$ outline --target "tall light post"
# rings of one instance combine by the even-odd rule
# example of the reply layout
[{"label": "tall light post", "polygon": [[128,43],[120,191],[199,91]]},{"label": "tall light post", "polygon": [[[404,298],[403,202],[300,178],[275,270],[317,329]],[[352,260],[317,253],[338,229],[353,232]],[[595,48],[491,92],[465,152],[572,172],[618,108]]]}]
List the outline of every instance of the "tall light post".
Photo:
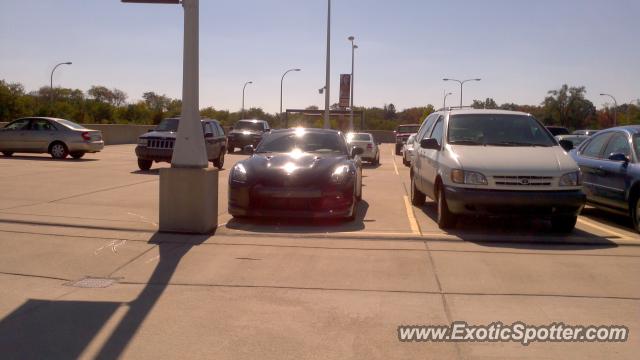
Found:
[{"label": "tall light post", "polygon": [[604,96],[609,97],[614,101],[615,108],[614,106],[614,120],[613,125],[614,127],[617,126],[617,108],[618,106],[617,101],[614,96],[611,95],[606,93],[601,93],[600,96]]},{"label": "tall light post", "polygon": [[354,76],[355,50],[358,46],[354,44],[355,36],[351,36],[347,39],[351,41],[352,55],[351,80],[350,91],[351,89],[350,100],[350,115],[349,130],[352,131],[354,130],[354,102],[353,98],[354,94]]},{"label": "tall light post", "polygon": [[293,71],[298,72],[302,70],[298,68],[293,68],[295,69],[290,69],[283,73],[281,80],[280,105],[280,114],[279,112],[280,117],[282,117],[283,109],[283,82],[285,77],[288,73]]},{"label": "tall light post", "polygon": [[51,72],[50,77],[50,87],[51,95],[50,97],[53,102],[53,94],[54,96],[53,89],[53,75],[55,71],[59,66],[64,65],[72,65],[72,62],[64,62],[60,63],[57,63],[59,64],[55,65]]},{"label": "tall light post", "polygon": [[481,78],[469,79],[461,81],[456,79],[444,78],[443,81],[451,81],[458,82],[460,85],[460,107],[464,106],[463,105],[463,84],[470,81],[481,81]]},{"label": "tall light post", "polygon": [[244,119],[245,105],[245,92],[246,86],[254,83],[251,81],[249,81],[245,83],[243,87],[242,98],[241,116],[241,120]]},{"label": "tall light post", "polygon": [[448,96],[453,95],[453,93],[451,92],[446,93],[446,91],[445,91],[443,103],[443,109],[446,109],[446,101]]},{"label": "tall light post", "polygon": [[331,32],[331,0],[328,0],[327,26],[327,38],[326,61],[326,69],[325,92],[325,99],[324,122],[324,128],[326,129],[330,128],[330,60],[331,40],[330,36]]}]

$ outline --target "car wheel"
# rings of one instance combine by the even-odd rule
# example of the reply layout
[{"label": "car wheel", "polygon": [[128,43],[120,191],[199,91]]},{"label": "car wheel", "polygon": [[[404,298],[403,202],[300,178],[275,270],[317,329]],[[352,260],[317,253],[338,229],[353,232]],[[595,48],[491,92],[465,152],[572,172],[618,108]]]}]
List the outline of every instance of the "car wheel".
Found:
[{"label": "car wheel", "polygon": [[572,232],[575,227],[577,220],[577,216],[555,216],[551,218],[552,231],[560,233],[568,233]]},{"label": "car wheel", "polygon": [[418,190],[415,184],[414,176],[412,176],[411,179],[411,201],[412,205],[416,206],[420,206],[424,205],[426,199],[426,195]]},{"label": "car wheel", "polygon": [[225,155],[226,150],[222,149],[220,154],[218,158],[213,161],[214,166],[220,170],[222,170],[224,165]]},{"label": "car wheel", "polygon": [[5,151],[3,152],[2,152],[5,157],[11,157],[13,154],[14,153],[9,151]]},{"label": "car wheel", "polygon": [[80,159],[86,154],[83,152],[79,152],[81,153],[71,153],[71,157],[75,159]]},{"label": "car wheel", "polygon": [[406,155],[403,151],[403,165],[407,167],[411,166],[409,165],[411,164],[407,161],[406,156]]},{"label": "car wheel", "polygon": [[151,169],[153,161],[151,160],[138,159],[138,165],[139,169],[143,171],[147,171]]},{"label": "car wheel", "polygon": [[397,155],[401,155],[401,146],[400,146],[397,144],[395,148],[395,154]]},{"label": "car wheel", "polygon": [[631,215],[633,222],[634,227],[636,231],[640,232],[640,196],[636,196],[633,202],[632,201],[631,211]]},{"label": "car wheel", "polygon": [[446,199],[444,188],[443,186],[439,186],[437,198],[437,218],[438,226],[442,229],[447,229],[454,228],[457,223],[457,216],[450,211],[447,204]]},{"label": "car wheel", "polygon": [[49,151],[49,152],[54,159],[65,159],[69,154],[68,150],[65,144],[61,142],[55,142],[50,146]]},{"label": "car wheel", "polygon": [[235,147],[230,145],[229,145],[227,150],[229,154],[230,154],[234,153],[235,149]]},{"label": "car wheel", "polygon": [[379,151],[378,151],[375,158],[373,162],[374,165],[379,165],[380,163],[380,155]]}]

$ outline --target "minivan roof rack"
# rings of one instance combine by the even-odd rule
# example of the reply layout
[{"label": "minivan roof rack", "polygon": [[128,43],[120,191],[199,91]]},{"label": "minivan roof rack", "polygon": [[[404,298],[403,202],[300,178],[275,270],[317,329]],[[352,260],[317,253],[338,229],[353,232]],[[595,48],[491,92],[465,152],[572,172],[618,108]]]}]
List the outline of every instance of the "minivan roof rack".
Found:
[{"label": "minivan roof rack", "polygon": [[448,106],[444,108],[441,108],[435,111],[447,111],[461,109],[474,109],[474,107],[472,106]]}]

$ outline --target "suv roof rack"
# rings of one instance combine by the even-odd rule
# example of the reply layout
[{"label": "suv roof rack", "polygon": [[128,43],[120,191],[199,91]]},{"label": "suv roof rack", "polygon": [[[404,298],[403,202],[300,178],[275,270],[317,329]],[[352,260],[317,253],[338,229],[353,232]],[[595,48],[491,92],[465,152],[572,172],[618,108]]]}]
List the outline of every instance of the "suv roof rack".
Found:
[{"label": "suv roof rack", "polygon": [[462,109],[474,109],[474,107],[472,106],[446,106],[448,107],[438,109],[438,110],[435,111],[448,111]]}]

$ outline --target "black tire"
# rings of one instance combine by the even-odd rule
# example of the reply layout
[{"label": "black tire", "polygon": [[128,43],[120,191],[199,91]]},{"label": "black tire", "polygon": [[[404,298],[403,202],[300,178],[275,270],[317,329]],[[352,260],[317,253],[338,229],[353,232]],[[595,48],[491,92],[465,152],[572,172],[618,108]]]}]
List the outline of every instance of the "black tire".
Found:
[{"label": "black tire", "polygon": [[415,184],[414,177],[415,176],[411,176],[411,201],[412,205],[417,206],[423,206],[425,202],[426,198],[426,195],[418,190]]},{"label": "black tire", "polygon": [[440,229],[449,229],[454,228],[457,224],[457,216],[450,211],[447,204],[446,199],[445,191],[443,186],[438,186],[437,205],[437,222]]},{"label": "black tire", "polygon": [[633,222],[634,227],[636,231],[640,232],[640,196],[637,195],[632,201],[630,205],[631,213],[631,215]]},{"label": "black tire", "polygon": [[60,142],[53,142],[49,147],[49,152],[53,159],[65,159],[69,154],[68,148],[67,147],[64,143]]},{"label": "black tire", "polygon": [[229,145],[227,150],[229,154],[233,154],[235,150],[235,147],[231,145]]},{"label": "black tire", "polygon": [[372,162],[372,164],[377,166],[378,165],[380,164],[380,157],[379,150],[376,155],[376,156]]},{"label": "black tire", "polygon": [[410,166],[410,162],[406,160],[406,158],[404,154],[403,155],[403,159],[402,161],[404,166],[408,167]]},{"label": "black tire", "polygon": [[400,144],[396,144],[395,149],[395,154],[397,155],[401,155],[401,151],[402,145]]},{"label": "black tire", "polygon": [[214,166],[220,170],[222,170],[224,165],[226,149],[222,149],[220,154],[218,158],[213,161]]},{"label": "black tire", "polygon": [[10,157],[15,153],[8,151],[4,151],[2,152],[5,157]]},{"label": "black tire", "polygon": [[151,169],[153,161],[151,160],[138,159],[138,165],[139,169],[143,171],[147,171]]},{"label": "black tire", "polygon": [[87,153],[81,152],[77,153],[71,153],[71,157],[74,159],[80,159]]},{"label": "black tire", "polygon": [[564,233],[564,234],[572,232],[574,230],[577,220],[577,216],[555,216],[551,218],[552,231],[559,233]]}]

